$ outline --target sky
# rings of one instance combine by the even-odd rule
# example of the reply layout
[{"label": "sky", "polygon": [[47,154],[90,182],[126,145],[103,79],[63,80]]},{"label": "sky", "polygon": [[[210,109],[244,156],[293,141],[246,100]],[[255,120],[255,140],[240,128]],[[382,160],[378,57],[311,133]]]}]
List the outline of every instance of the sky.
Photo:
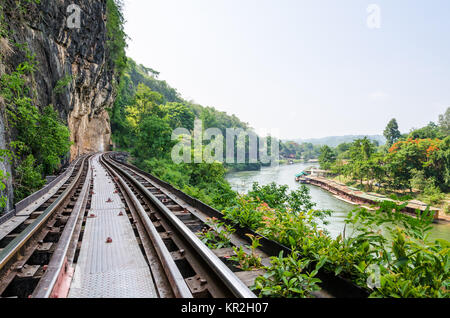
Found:
[{"label": "sky", "polygon": [[160,72],[160,79],[166,80],[185,99],[235,115],[258,131],[272,131],[284,139],[322,138],[326,136],[382,134],[390,119],[396,118],[401,131],[405,133],[436,120],[450,105],[450,0],[370,0],[125,0],[124,13],[126,21],[125,29],[129,37],[127,54],[137,62]]}]

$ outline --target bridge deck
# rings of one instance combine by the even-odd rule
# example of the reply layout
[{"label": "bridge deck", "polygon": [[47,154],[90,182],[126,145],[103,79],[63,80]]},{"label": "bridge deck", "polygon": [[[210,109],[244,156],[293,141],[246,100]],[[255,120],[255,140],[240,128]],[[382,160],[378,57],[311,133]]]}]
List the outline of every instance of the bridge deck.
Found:
[{"label": "bridge deck", "polygon": [[[74,276],[68,298],[156,298],[157,294],[150,270],[140,249],[128,217],[118,215],[121,211],[125,212],[123,204],[118,194],[114,193],[115,189],[113,182],[99,162],[99,155],[93,159],[94,179],[94,186],[90,214],[94,214],[95,218],[88,218],[86,224],[79,258],[75,270]],[[112,243],[107,243],[108,237],[112,238]],[[107,203],[109,198],[113,202]]]}]

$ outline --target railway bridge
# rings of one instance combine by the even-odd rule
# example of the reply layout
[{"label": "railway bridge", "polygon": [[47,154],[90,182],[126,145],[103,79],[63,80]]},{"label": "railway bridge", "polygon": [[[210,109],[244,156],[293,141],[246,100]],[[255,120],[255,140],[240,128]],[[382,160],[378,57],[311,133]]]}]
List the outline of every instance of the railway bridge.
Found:
[{"label": "railway bridge", "polygon": [[[223,214],[151,175],[127,164],[123,154],[110,152],[86,155],[75,160],[63,173],[41,190],[16,205],[16,209],[0,218],[0,298],[253,298],[258,297],[250,289],[257,277],[265,274],[265,270],[242,271],[228,260],[234,253],[233,248],[209,249],[199,238],[198,234],[207,231],[221,231],[206,221],[211,218],[223,219]],[[348,281],[321,272],[322,290],[316,297],[367,297],[366,293]],[[278,256],[281,251],[289,253],[289,249],[262,237],[262,245],[257,251],[265,266],[270,265],[270,256]],[[249,238],[246,234],[257,234],[248,229],[239,228],[230,236],[233,247],[242,247],[248,252]]]}]

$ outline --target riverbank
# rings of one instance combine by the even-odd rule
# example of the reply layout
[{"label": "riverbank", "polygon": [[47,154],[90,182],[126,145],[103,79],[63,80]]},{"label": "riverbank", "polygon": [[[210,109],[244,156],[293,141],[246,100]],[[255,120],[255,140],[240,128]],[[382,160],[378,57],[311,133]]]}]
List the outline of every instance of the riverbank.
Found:
[{"label": "riverbank", "polygon": [[[367,193],[326,178],[311,176],[306,176],[302,178],[305,183],[319,187],[329,192],[339,199],[350,204],[357,205],[370,209],[370,205],[375,205],[383,201],[392,201],[398,204],[404,203],[402,202],[396,201],[379,194],[373,193]],[[413,200],[408,202],[404,212],[415,216],[417,210],[424,211],[428,208],[428,205],[418,200]],[[434,212],[434,216],[435,222],[442,223],[450,223],[450,216],[446,215],[443,211],[435,207],[430,207],[430,210]]]},{"label": "riverbank", "polygon": [[[274,182],[279,185],[287,185],[291,191],[297,190],[302,185],[295,181],[294,176],[300,172],[309,169],[312,164],[306,163],[302,163],[291,165],[281,165],[277,167],[264,167],[259,171],[248,171],[228,173],[226,178],[234,190],[241,193],[246,193],[251,190],[254,182],[258,182],[261,185],[266,185]],[[332,211],[332,215],[327,219],[327,223],[322,226],[335,238],[342,234],[345,228],[349,232],[349,225],[345,223],[348,213],[356,207],[353,202],[351,203],[345,201],[322,188],[307,184],[305,186],[309,189],[312,202],[316,204],[316,209]],[[441,222],[439,223],[434,223],[430,232],[430,239],[444,239],[450,241],[450,222],[446,223]]]}]

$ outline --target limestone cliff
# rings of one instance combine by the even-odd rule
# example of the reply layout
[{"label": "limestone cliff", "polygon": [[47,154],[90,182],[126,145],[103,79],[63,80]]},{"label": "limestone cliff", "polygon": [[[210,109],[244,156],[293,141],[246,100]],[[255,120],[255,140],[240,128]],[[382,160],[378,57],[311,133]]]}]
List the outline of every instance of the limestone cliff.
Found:
[{"label": "limestone cliff", "polygon": [[[3,12],[3,27],[7,29],[10,41],[0,38],[0,76],[6,72],[11,72],[24,58],[24,52],[10,43],[24,43],[35,56],[37,64],[37,70],[29,82],[36,92],[33,97],[34,104],[40,107],[52,104],[59,113],[61,118],[69,127],[73,144],[71,151],[72,159],[83,153],[107,150],[111,143],[111,133],[109,116],[106,109],[112,106],[115,97],[113,68],[112,63],[108,57],[106,19],[106,0],[61,0],[19,1],[21,8],[19,9],[16,0],[0,0],[0,8]],[[71,12],[67,9],[74,3],[80,10],[80,28],[73,28],[68,22]],[[0,149],[5,148],[11,137],[5,127],[4,118],[0,118]],[[2,170],[10,172],[10,168],[6,163]],[[0,97],[0,107],[4,109],[3,102]]]},{"label": "limestone cliff", "polygon": [[[106,0],[41,0],[39,4],[26,4],[26,13],[20,14],[15,10],[7,10],[14,7],[15,0],[0,0],[4,3],[5,19],[16,43],[26,43],[31,51],[36,57],[38,71],[34,75],[33,84],[37,92],[36,98],[36,104],[42,107],[51,104],[58,110],[63,120],[67,122],[71,133],[71,138],[74,143],[71,150],[71,157],[73,158],[83,153],[108,149],[111,135],[109,117],[106,108],[110,108],[114,100],[113,75],[111,64],[108,60],[108,55],[106,43]],[[67,21],[71,14],[67,7],[74,3],[81,9],[80,16],[80,28],[69,28]],[[12,47],[6,58],[6,67],[15,65],[14,60],[18,58]],[[68,86],[59,93],[54,89],[62,79],[69,79]]]}]

